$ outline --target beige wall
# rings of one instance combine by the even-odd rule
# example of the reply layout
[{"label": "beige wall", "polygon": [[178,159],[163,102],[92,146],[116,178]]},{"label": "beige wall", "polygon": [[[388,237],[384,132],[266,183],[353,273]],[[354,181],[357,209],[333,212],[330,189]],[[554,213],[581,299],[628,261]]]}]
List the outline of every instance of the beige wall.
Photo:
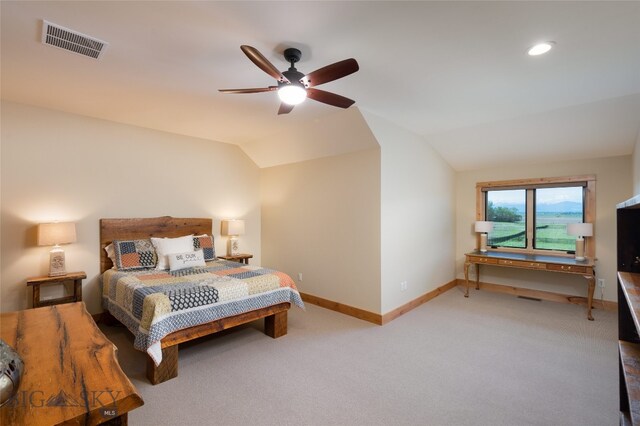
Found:
[{"label": "beige wall", "polygon": [[[455,172],[423,138],[408,131],[387,120],[366,112],[364,116],[381,148],[381,238],[382,314],[387,313],[455,279],[455,209]],[[402,290],[402,282],[406,282],[406,289]]]},{"label": "beige wall", "polygon": [[[639,137],[633,156],[500,168],[456,173],[422,138],[372,114],[358,111],[354,131],[361,140],[351,147],[374,147],[260,170],[238,147],[13,103],[2,102],[1,146],[0,309],[4,312],[28,307],[25,278],[47,273],[48,248],[35,245],[35,224],[48,220],[77,221],[78,243],[66,246],[68,270],[86,270],[85,299],[91,312],[101,312],[98,278],[98,220],[102,217],[147,217],[159,215],[213,217],[217,251],[225,252],[225,240],[219,237],[219,219],[236,217],[247,219],[247,235],[241,237],[242,250],[255,254],[252,262],[283,270],[296,279],[302,272],[301,291],[382,315],[457,277],[461,278],[464,253],[474,247],[475,185],[477,181],[596,173],[597,177],[597,275],[607,281],[603,299],[615,301],[615,204],[640,192]],[[585,281],[578,277],[494,268],[482,276],[485,281],[583,296]],[[401,291],[400,282],[407,281],[407,290]]]},{"label": "beige wall", "polygon": [[[479,181],[503,180],[523,178],[554,177],[589,174],[596,174],[596,221],[594,229],[596,236],[596,277],[605,279],[604,300],[617,301],[616,285],[616,204],[631,197],[631,156],[626,156],[522,166],[505,166],[496,168],[458,173],[456,187],[457,232],[456,253],[457,277],[463,278],[464,253],[476,247],[476,237],[473,231],[473,224],[475,220],[475,184]],[[481,281],[542,290],[573,295],[586,295],[586,282],[582,277],[533,271],[486,267],[482,270]],[[597,298],[601,297],[601,291],[597,287],[596,294]]]},{"label": "beige wall", "polygon": [[635,145],[632,158],[633,178],[633,195],[640,195],[640,133],[639,131]]},{"label": "beige wall", "polygon": [[99,236],[98,219],[105,217],[148,217],[166,215],[181,217],[213,217],[217,251],[224,252],[225,241],[219,237],[219,220],[223,218],[245,218],[247,234],[240,239],[243,251],[254,253],[253,263],[261,264],[260,229],[259,168],[236,146],[135,127],[12,103],[2,102],[1,121],[1,308],[2,312],[27,308],[26,278],[48,273],[48,247],[36,247],[35,228],[36,223],[56,220],[77,222],[78,243],[65,246],[68,271],[85,270],[88,276],[84,283],[84,299],[91,313],[101,312],[98,277],[99,269]]},{"label": "beige wall", "polygon": [[[380,313],[380,149],[374,148],[346,154],[267,168],[261,170],[262,220],[262,251],[264,264],[289,274],[296,280],[299,291],[376,313]],[[298,281],[298,273],[303,273],[303,281]]]},{"label": "beige wall", "polygon": [[371,148],[379,147],[361,114],[360,110],[355,106],[347,109],[336,108],[333,113],[319,116],[306,120],[297,115],[300,111],[296,111],[295,115],[287,115],[279,116],[276,122],[280,130],[273,134],[269,134],[257,140],[243,143],[241,147],[260,168],[296,163],[319,158],[339,155]]},{"label": "beige wall", "polygon": [[[380,145],[380,147],[324,158],[262,169],[262,249],[264,263],[286,272],[295,278],[302,272],[304,281],[298,281],[300,291],[379,314],[387,313],[444,284],[455,278],[454,245],[455,222],[454,171],[422,138],[405,130],[386,120],[363,111],[361,124],[354,120],[353,127],[359,130],[365,123],[371,131],[358,131],[358,146]],[[340,130],[333,128],[324,131],[342,134]],[[402,291],[400,283],[407,281],[407,289]]]}]

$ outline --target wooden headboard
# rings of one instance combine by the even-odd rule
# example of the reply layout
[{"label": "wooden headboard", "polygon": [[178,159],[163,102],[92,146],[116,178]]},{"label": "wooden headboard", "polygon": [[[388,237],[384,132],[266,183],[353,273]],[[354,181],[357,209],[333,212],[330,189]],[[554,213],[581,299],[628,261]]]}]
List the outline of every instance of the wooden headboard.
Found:
[{"label": "wooden headboard", "polygon": [[133,218],[111,219],[100,219],[100,272],[102,273],[113,266],[104,249],[109,244],[115,240],[146,239],[152,237],[178,237],[190,234],[198,235],[201,234],[207,234],[212,235],[212,218],[175,218],[167,216],[152,218]]}]

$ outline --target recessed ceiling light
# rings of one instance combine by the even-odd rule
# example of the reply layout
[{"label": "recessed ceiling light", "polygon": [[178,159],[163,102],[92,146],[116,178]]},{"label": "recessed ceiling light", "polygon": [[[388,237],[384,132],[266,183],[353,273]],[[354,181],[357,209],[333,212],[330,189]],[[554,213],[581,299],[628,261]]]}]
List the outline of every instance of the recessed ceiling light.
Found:
[{"label": "recessed ceiling light", "polygon": [[531,56],[535,56],[544,54],[551,50],[554,46],[556,42],[550,41],[547,42],[539,43],[535,45],[528,49],[527,53]]}]

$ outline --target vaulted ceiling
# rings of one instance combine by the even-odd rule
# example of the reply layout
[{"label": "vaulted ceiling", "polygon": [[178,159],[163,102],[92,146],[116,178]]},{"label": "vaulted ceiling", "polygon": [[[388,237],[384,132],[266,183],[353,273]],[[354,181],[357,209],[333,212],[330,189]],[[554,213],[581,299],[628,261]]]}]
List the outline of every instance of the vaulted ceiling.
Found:
[{"label": "vaulted ceiling", "polygon": [[[227,95],[217,92],[221,88],[266,87],[275,81],[251,63],[238,47],[244,43],[255,47],[281,70],[288,67],[281,54],[286,47],[298,47],[303,55],[296,68],[305,73],[346,58],[357,58],[361,71],[320,87],[356,100],[356,107],[391,121],[423,137],[457,170],[492,166],[505,161],[544,161],[630,154],[640,128],[640,2],[189,2],[115,2],[1,1],[1,85],[3,99],[248,147],[255,151],[268,151],[279,135],[300,134],[290,129],[308,128],[330,114],[341,113],[336,108],[308,100],[288,115],[276,115],[279,103],[276,94]],[[41,44],[41,19],[109,42],[108,50],[98,61]],[[546,55],[531,58],[525,52],[534,42],[553,40],[557,46]]]}]

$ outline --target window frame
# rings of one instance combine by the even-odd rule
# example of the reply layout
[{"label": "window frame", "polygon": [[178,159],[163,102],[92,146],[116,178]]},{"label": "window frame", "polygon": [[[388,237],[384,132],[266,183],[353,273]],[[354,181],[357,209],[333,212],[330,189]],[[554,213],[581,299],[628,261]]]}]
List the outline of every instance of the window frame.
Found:
[{"label": "window frame", "polygon": [[[588,223],[592,223],[594,227],[594,235],[585,239],[585,256],[595,260],[596,232],[595,226],[596,214],[596,201],[595,197],[596,181],[595,175],[579,175],[575,176],[544,178],[538,178],[480,182],[476,182],[476,220],[481,221],[486,220],[486,192],[493,190],[505,190],[526,189],[526,248],[500,247],[494,248],[488,247],[490,251],[535,254],[571,257],[575,255],[565,251],[546,249],[534,249],[535,205],[535,194],[533,189],[575,186],[583,186],[583,220]],[[480,235],[476,234],[477,243],[476,248],[480,246]]]}]

